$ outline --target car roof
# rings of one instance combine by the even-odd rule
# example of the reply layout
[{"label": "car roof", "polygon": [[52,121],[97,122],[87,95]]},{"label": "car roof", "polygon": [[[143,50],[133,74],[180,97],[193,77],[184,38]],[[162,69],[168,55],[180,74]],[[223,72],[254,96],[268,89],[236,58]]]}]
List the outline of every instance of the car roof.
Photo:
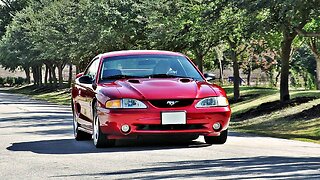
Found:
[{"label": "car roof", "polygon": [[156,50],[124,50],[122,51],[115,51],[102,54],[98,55],[99,57],[104,58],[109,57],[122,56],[139,55],[169,55],[182,56],[186,56],[180,53],[168,51]]}]

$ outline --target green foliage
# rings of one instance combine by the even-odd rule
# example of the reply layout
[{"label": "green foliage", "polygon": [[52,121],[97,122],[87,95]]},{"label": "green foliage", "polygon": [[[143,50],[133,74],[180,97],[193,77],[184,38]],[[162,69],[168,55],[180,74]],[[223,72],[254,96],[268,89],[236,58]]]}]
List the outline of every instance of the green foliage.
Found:
[{"label": "green foliage", "polygon": [[26,83],[26,79],[21,77],[6,77],[4,78],[0,77],[0,86],[7,86],[22,85]]},{"label": "green foliage", "polygon": [[307,47],[300,47],[294,54],[292,58],[291,64],[291,75],[292,79],[291,82],[294,87],[304,87],[308,89],[313,89],[317,86],[315,85],[316,69],[316,61],[313,55]]},{"label": "green foliage", "polygon": [[16,13],[20,11],[25,7],[27,6],[28,2],[28,0],[2,0],[0,4],[0,37],[1,37],[5,34],[6,30],[6,26],[9,25],[12,20],[12,19]]}]

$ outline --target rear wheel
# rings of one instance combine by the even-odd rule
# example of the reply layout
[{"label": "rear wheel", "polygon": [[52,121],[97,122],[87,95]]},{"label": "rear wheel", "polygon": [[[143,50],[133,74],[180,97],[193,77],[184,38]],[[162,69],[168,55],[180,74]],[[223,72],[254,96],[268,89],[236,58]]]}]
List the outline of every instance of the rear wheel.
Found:
[{"label": "rear wheel", "polygon": [[228,129],[225,130],[220,133],[220,136],[204,136],[205,142],[208,144],[224,144],[226,142],[228,133]]},{"label": "rear wheel", "polygon": [[93,133],[93,141],[96,148],[111,147],[115,145],[115,140],[113,139],[108,139],[106,134],[103,134],[101,131],[99,117],[97,116],[96,109],[95,108],[94,112]]},{"label": "rear wheel", "polygon": [[73,126],[74,136],[77,141],[86,140],[90,140],[92,138],[91,134],[87,133],[83,131],[79,130],[79,123],[77,121],[77,116],[75,111],[73,109]]}]

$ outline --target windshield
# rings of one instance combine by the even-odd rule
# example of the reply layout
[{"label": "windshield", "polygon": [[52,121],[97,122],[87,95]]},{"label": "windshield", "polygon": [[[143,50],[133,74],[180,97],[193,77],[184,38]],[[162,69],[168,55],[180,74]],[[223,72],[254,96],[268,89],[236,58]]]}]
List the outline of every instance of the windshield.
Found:
[{"label": "windshield", "polygon": [[203,79],[199,73],[195,68],[189,61],[189,60],[182,56],[164,55],[134,55],[130,56],[124,56],[104,58],[103,62],[100,76],[100,80],[107,81],[120,79],[127,78],[178,78],[191,78],[199,81],[203,81]]}]

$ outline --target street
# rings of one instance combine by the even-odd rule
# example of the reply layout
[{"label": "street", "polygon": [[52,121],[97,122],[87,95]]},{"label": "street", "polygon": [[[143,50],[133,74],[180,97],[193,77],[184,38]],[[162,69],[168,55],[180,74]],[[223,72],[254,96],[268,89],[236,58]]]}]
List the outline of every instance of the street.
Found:
[{"label": "street", "polygon": [[186,178],[191,179],[320,179],[320,144],[257,136],[231,132],[226,144],[210,146],[204,143],[203,136],[190,143],[182,143],[178,141],[169,143],[162,139],[146,140],[128,140],[118,142],[115,148],[96,149],[91,141],[82,141],[78,142],[73,139],[72,124],[72,116],[70,107],[50,104],[45,102],[32,100],[25,96],[12,94],[0,93],[0,179],[87,179],[91,178],[106,179],[178,179]]}]

